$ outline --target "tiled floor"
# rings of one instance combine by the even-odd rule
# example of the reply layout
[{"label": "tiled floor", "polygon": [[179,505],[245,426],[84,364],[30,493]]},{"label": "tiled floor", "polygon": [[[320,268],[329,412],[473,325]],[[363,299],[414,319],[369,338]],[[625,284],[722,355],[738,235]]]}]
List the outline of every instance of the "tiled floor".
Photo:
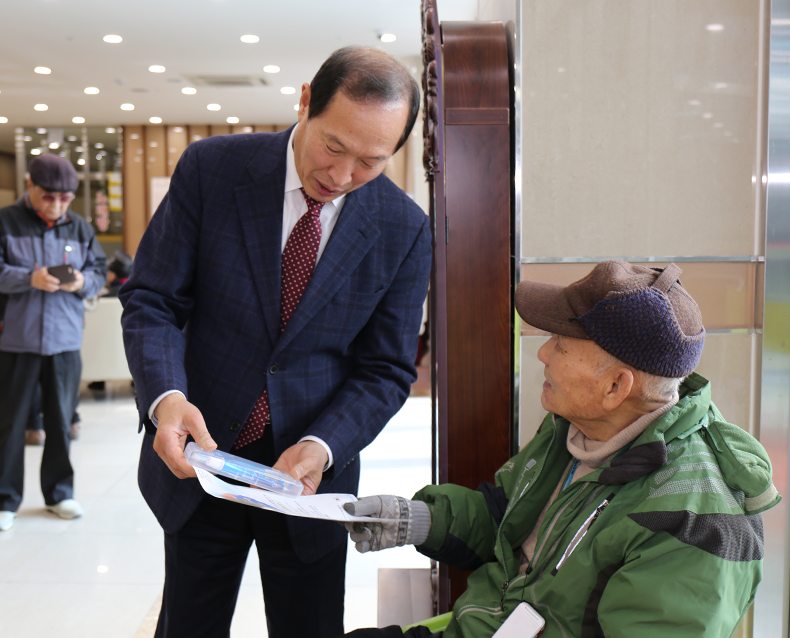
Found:
[{"label": "tiled floor", "polygon": [[[13,529],[0,533],[0,636],[11,638],[39,638],[46,635],[61,638],[146,638],[151,635],[163,580],[162,531],[137,490],[136,467],[141,438],[136,433],[136,415],[133,398],[127,384],[108,383],[108,392],[100,395],[84,390],[80,410],[83,423],[81,437],[71,446],[76,475],[75,496],[85,508],[85,517],[66,522],[45,511],[37,480],[42,448],[26,448],[25,498]],[[361,495],[392,493],[408,497],[430,481],[430,398],[411,398],[375,442],[362,453]],[[377,554],[359,555],[349,543],[345,618],[347,631],[359,627],[376,625],[376,582],[378,567],[429,567],[429,562],[411,547],[392,549]],[[260,584],[254,554],[243,581],[232,629],[233,638],[262,638],[267,636]]]}]

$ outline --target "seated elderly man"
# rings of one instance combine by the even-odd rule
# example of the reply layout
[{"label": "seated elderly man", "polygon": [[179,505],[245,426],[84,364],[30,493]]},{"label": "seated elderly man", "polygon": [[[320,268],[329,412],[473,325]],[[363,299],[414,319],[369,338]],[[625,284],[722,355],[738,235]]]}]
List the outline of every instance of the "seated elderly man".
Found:
[{"label": "seated elderly man", "polygon": [[[681,268],[650,269],[618,260],[598,264],[588,276],[566,287],[526,281],[516,291],[516,308],[525,322],[552,333],[537,355],[546,368],[541,401],[548,413],[534,438],[495,474],[495,485],[483,484],[476,491],[453,485],[426,486],[410,500],[392,496],[367,497],[347,506],[350,512],[397,521],[348,524],[359,552],[373,551],[410,543],[427,556],[471,573],[467,589],[454,606],[451,623],[442,634],[432,634],[423,626],[406,631],[411,637],[480,638],[495,636],[534,636],[521,603],[526,603],[546,622],[542,638],[596,637],[617,638],[730,637],[753,600],[762,571],[763,533],[761,513],[781,500],[771,481],[771,464],[762,446],[741,428],[728,424],[711,401],[710,382],[693,372],[700,359],[705,335],[698,306],[677,279]],[[348,634],[354,637],[403,635],[399,626],[361,630]]]}]

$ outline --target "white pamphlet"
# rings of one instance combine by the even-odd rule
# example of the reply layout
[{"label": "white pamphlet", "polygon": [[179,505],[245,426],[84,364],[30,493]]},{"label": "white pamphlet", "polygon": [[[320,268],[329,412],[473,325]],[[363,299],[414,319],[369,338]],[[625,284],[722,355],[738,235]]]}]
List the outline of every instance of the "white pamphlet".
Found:
[{"label": "white pamphlet", "polygon": [[228,483],[200,468],[195,468],[196,473],[202,487],[209,494],[215,497],[292,516],[338,521],[383,522],[391,519],[352,516],[343,509],[343,504],[357,501],[356,497],[350,494],[321,494],[309,496],[288,497],[268,490],[234,485]]}]

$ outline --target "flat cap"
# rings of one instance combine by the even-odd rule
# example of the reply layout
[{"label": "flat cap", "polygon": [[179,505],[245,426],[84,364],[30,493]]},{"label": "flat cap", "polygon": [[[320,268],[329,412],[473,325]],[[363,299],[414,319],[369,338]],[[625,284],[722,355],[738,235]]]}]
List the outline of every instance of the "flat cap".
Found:
[{"label": "flat cap", "polygon": [[78,174],[70,161],[48,152],[36,158],[29,164],[29,172],[31,181],[42,189],[51,192],[75,192],[79,184]]}]

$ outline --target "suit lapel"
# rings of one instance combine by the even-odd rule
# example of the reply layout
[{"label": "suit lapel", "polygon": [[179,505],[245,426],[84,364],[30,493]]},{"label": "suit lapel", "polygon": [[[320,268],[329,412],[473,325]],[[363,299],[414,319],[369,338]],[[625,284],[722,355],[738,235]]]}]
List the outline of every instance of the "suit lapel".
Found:
[{"label": "suit lapel", "polygon": [[336,293],[370,249],[380,235],[380,230],[366,213],[378,204],[372,184],[348,195],[328,243],[316,267],[309,283],[275,349],[280,352]]},{"label": "suit lapel", "polygon": [[273,345],[277,342],[280,333],[281,281],[281,252],[285,172],[285,145],[290,134],[287,130],[275,148],[268,148],[247,168],[255,181],[236,188],[235,192],[244,241],[250,261],[254,280],[264,318],[266,330]]}]

